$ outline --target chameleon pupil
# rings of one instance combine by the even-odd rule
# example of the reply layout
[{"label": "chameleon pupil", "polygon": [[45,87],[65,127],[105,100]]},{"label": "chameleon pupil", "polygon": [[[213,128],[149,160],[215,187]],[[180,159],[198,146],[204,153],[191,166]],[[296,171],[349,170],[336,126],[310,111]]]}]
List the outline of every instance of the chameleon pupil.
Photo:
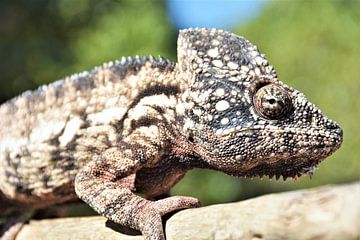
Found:
[{"label": "chameleon pupil", "polygon": [[275,104],[276,100],[272,98],[273,99],[270,99],[268,100],[269,104]]}]

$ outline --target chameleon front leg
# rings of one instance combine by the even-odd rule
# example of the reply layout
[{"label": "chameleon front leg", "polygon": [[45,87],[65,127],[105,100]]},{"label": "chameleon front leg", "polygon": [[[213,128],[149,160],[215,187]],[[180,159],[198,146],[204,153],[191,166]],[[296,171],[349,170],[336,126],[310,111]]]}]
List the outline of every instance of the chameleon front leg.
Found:
[{"label": "chameleon front leg", "polygon": [[91,162],[77,174],[75,182],[75,190],[78,196],[95,210],[109,219],[119,224],[139,230],[147,240],[160,240],[165,239],[162,225],[161,216],[174,210],[199,206],[198,200],[190,197],[175,196],[156,201],[150,201],[134,194],[130,189],[119,184],[120,180],[136,172],[144,166],[148,166],[159,160],[158,153],[156,147],[147,145],[141,147],[138,143],[136,147],[126,144],[128,147],[115,147],[107,150],[99,157]]}]

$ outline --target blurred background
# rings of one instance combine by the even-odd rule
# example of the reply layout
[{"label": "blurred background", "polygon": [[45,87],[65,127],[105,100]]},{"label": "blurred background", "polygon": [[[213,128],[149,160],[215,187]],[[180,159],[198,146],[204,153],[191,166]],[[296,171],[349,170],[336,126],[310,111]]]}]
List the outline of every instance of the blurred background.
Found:
[{"label": "blurred background", "polygon": [[176,42],[178,29],[189,27],[213,27],[222,28],[244,36],[259,47],[276,69],[280,79],[289,85],[301,91],[327,115],[341,125],[344,131],[344,142],[342,148],[321,164],[319,169],[312,178],[303,177],[295,181],[271,181],[267,179],[238,179],[216,172],[204,170],[193,170],[173,189],[172,194],[191,195],[199,198],[205,204],[231,202],[271,192],[276,192],[322,185],[355,181],[360,179],[360,100],[360,0],[314,1],[299,1],[181,0],[156,1],[142,0],[63,0],[59,1],[47,0],[0,0],[0,103],[24,91],[77,72],[90,69],[105,62],[129,55],[161,55],[176,61]]}]

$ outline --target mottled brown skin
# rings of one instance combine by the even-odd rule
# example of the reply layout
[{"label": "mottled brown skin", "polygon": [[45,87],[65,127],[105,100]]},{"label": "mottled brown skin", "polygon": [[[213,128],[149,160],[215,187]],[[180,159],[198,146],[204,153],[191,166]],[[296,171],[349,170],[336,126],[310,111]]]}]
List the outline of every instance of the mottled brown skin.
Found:
[{"label": "mottled brown skin", "polygon": [[80,198],[102,215],[115,222],[141,231],[146,239],[165,239],[161,220],[161,216],[174,210],[199,206],[198,200],[190,197],[174,196],[155,201],[156,197],[166,194],[185,174],[188,170],[197,167],[218,170],[237,176],[260,176],[293,177],[312,173],[319,162],[339,148],[342,141],[342,129],[325,116],[299,92],[278,81],[275,71],[256,47],[243,38],[221,30],[211,29],[188,29],[180,32],[178,43],[178,63],[176,64],[162,58],[126,58],[65,79],[24,94],[9,101],[0,106],[0,176],[0,214],[13,216],[29,209],[40,209]]}]

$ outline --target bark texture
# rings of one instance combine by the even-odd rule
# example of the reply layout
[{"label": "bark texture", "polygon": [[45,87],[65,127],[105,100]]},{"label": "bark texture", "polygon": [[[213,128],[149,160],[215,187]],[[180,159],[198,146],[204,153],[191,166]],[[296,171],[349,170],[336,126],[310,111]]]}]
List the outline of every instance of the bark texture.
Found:
[{"label": "bark texture", "polygon": [[[267,195],[235,203],[222,204],[180,211],[171,217],[166,224],[166,235],[168,240],[182,240],[191,239],[195,240],[220,239],[259,240],[281,239],[306,240],[330,240],[334,239],[355,240],[360,239],[360,182],[337,186],[327,186],[313,189],[288,192]],[[136,236],[118,232],[106,226],[106,218],[100,217],[93,217],[69,218],[36,221],[32,221],[24,226],[18,236],[16,240],[35,239],[51,239],[55,240],[72,239],[88,240],[93,239],[125,239],[142,239],[141,235]]]}]

